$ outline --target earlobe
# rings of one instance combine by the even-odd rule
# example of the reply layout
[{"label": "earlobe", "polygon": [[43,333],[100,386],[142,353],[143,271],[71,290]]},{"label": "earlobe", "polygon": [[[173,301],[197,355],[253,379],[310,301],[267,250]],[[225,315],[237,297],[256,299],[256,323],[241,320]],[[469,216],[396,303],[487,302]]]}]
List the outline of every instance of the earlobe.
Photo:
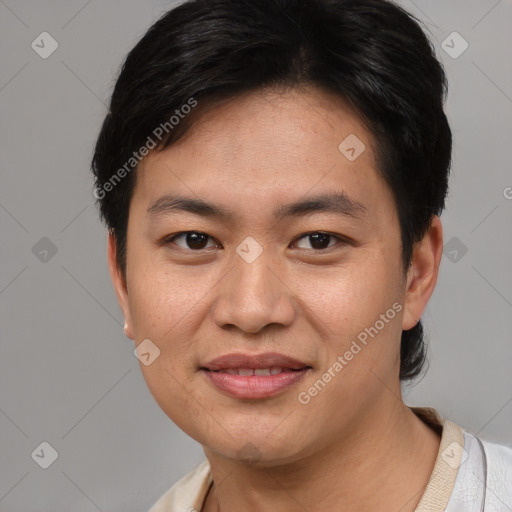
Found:
[{"label": "earlobe", "polygon": [[403,319],[402,320],[402,330],[408,330],[414,327],[418,322],[432,294],[436,284],[442,255],[443,243],[443,237],[441,221],[438,216],[433,216],[430,226],[423,238],[414,245],[412,261],[407,273],[406,295]]},{"label": "earlobe", "polygon": [[125,334],[128,338],[132,339],[134,338],[129,327],[128,323],[125,320],[124,329]]},{"label": "earlobe", "polygon": [[127,337],[133,340],[134,338],[131,326],[132,322],[129,305],[128,294],[125,280],[117,263],[117,245],[115,236],[113,232],[109,229],[107,249],[108,255],[107,254],[110,275],[116,294],[117,298],[125,319],[124,332]]}]

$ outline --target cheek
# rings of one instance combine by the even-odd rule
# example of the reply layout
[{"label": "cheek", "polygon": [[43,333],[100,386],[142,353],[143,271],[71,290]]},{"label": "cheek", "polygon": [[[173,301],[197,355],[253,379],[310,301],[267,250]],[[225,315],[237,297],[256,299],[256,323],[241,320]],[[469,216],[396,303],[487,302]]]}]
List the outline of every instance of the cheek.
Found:
[{"label": "cheek", "polygon": [[193,438],[200,442],[204,441],[204,433],[201,425],[203,417],[216,417],[215,410],[208,400],[203,399],[189,382],[187,375],[175,370],[169,361],[163,361],[161,356],[150,366],[141,366],[143,377],[152,396],[162,410],[175,424]]},{"label": "cheek", "polygon": [[132,279],[129,283],[129,300],[134,323],[136,338],[153,336],[157,339],[164,341],[174,331],[187,331],[194,326],[194,313],[203,301],[207,299],[207,294],[213,287],[215,283],[211,272],[199,272],[191,266],[172,266],[160,261],[153,261],[148,257],[139,259],[137,264],[133,265]]},{"label": "cheek", "polygon": [[402,299],[399,274],[396,268],[396,259],[382,257],[381,251],[369,250],[364,254],[356,255],[351,262],[334,268],[314,268],[301,270],[300,276],[289,285],[304,306],[303,311],[330,339],[335,333],[355,335],[360,330],[371,325],[396,302]]},{"label": "cheek", "polygon": [[[395,259],[381,250],[370,250],[359,258],[357,263],[336,269],[332,274],[303,275],[297,286],[306,303],[305,311],[309,312],[309,321],[320,338],[324,348],[322,360],[322,373],[330,369],[336,376],[329,385],[330,390],[323,394],[325,400],[318,400],[317,405],[344,396],[348,408],[357,408],[357,400],[353,402],[354,390],[364,389],[367,396],[372,396],[382,388],[379,378],[386,380],[397,372],[403,303],[400,281],[400,270]],[[326,381],[331,378],[324,373]],[[336,362],[340,363],[334,368]]]}]

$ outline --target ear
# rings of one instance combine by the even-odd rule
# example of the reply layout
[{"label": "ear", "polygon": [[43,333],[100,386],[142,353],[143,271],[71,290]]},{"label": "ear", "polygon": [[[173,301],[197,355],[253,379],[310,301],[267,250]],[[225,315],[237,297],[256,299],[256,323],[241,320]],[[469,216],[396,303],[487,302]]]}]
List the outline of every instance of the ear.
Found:
[{"label": "ear", "polygon": [[412,262],[407,272],[407,278],[405,304],[402,325],[402,330],[408,330],[414,327],[418,322],[432,294],[436,284],[443,250],[443,234],[441,222],[439,216],[434,216],[428,229],[423,238],[414,245],[413,250]]},{"label": "ear", "polygon": [[117,263],[117,248],[116,239],[113,231],[109,230],[108,237],[108,262],[110,275],[117,297],[125,319],[125,325],[124,330],[127,337],[133,340],[134,338],[132,330],[132,322],[128,298],[128,293],[126,283],[121,271]]}]

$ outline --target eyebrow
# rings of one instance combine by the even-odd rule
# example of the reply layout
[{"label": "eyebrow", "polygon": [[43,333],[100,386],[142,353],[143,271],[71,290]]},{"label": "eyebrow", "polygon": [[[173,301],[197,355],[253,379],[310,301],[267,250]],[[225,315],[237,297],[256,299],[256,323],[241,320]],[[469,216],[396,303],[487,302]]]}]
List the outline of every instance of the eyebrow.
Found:
[{"label": "eyebrow", "polygon": [[[309,214],[322,212],[335,214],[346,217],[360,218],[368,211],[362,203],[351,198],[344,192],[333,193],[317,195],[278,207],[272,214],[277,219],[303,216]],[[174,194],[167,194],[154,202],[147,210],[148,215],[153,218],[177,211],[189,212],[200,216],[217,218],[226,220],[235,217],[235,213],[219,205],[207,202],[201,199],[197,199]]]}]

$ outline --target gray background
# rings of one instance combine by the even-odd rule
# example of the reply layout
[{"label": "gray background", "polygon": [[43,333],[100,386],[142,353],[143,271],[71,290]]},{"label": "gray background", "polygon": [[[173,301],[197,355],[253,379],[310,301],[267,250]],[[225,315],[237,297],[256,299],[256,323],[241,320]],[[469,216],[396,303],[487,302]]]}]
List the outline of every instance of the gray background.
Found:
[{"label": "gray background", "polygon": [[[89,165],[94,144],[122,58],[157,18],[175,3],[160,1],[94,0],[52,1],[0,0],[0,120],[1,170],[0,205],[1,241],[0,308],[1,334],[0,385],[0,512],[145,511],[170,485],[204,459],[202,449],[171,423],[153,400],[141,376],[132,341],[123,336],[123,319],[108,277],[106,257],[106,230],[100,223],[94,203]],[[441,414],[483,438],[512,445],[512,343],[512,228],[512,98],[512,2],[508,0],[405,0],[400,3],[426,23],[447,71],[450,85],[447,111],[454,135],[454,164],[447,210],[443,216],[446,244],[438,286],[423,318],[430,337],[431,366],[426,376],[416,385],[404,390],[407,404],[436,407]],[[60,46],[48,59],[42,59],[30,46],[42,31],[48,31]],[[58,459],[44,471],[30,455],[45,440],[58,451]],[[469,43],[469,48],[455,60],[440,45],[455,30]],[[43,254],[49,247],[47,237],[58,252]],[[460,42],[447,43],[460,50]]]}]

